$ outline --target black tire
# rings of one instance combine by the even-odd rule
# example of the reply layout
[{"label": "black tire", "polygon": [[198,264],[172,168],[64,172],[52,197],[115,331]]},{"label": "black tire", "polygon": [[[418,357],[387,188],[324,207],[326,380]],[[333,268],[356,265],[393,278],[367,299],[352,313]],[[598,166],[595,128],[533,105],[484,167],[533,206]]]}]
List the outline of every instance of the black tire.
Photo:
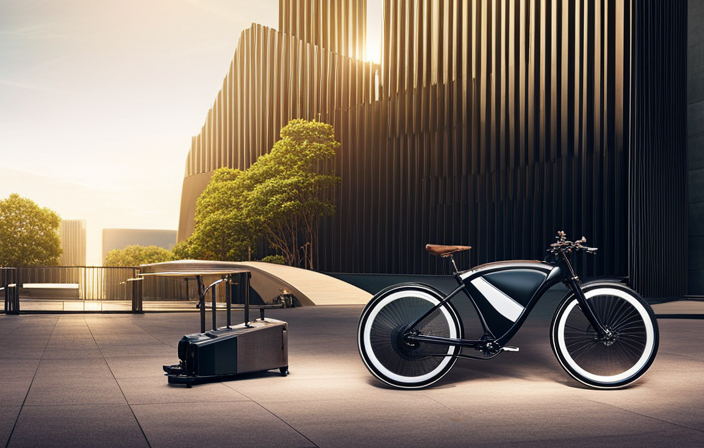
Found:
[{"label": "black tire", "polygon": [[613,389],[626,386],[638,380],[650,367],[657,353],[659,341],[659,332],[657,322],[650,306],[634,291],[621,284],[603,283],[583,285],[584,294],[603,325],[614,333],[614,337],[606,340],[600,340],[581,310],[574,295],[570,292],[559,306],[554,316],[551,327],[551,345],[555,355],[565,371],[578,381],[589,386],[602,389]]},{"label": "black tire", "polygon": [[[384,383],[401,389],[416,389],[426,387],[436,382],[450,370],[456,361],[459,347],[419,342],[412,345],[403,341],[402,330],[435,305],[440,302],[442,295],[429,286],[417,284],[400,284],[386,289],[372,298],[361,315],[358,330],[358,347],[361,358],[371,373]],[[431,314],[416,327],[422,334],[445,337],[462,338],[462,325],[456,310],[448,303]]]}]

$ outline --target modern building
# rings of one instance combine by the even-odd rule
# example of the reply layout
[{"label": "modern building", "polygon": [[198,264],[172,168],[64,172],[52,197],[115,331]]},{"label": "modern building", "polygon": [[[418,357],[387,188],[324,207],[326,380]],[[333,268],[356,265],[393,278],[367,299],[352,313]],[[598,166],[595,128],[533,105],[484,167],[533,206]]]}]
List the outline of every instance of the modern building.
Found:
[{"label": "modern building", "polygon": [[62,220],[60,229],[60,233],[62,252],[59,263],[62,266],[86,266],[86,220]]},{"label": "modern building", "polygon": [[292,118],[318,119],[333,125],[341,145],[336,160],[336,172],[343,180],[335,195],[337,213],[322,224],[317,265],[325,272],[439,273],[444,265],[424,252],[425,243],[474,245],[463,266],[505,259],[540,259],[559,229],[601,248],[597,257],[581,260],[583,276],[610,275],[628,277],[632,286],[647,297],[677,297],[687,293],[688,257],[687,149],[687,2],[639,0],[605,1],[537,1],[383,0],[382,64],[362,61],[366,0],[279,0],[279,31],[256,25],[242,32],[231,66],[199,136],[194,137],[186,165],[178,239],[183,240],[193,231],[195,203],[214,170],[222,166],[244,169],[273,146],[280,129]]},{"label": "modern building", "polygon": [[[242,33],[227,75],[199,135],[193,138],[186,164],[186,170],[182,194],[178,241],[184,240],[193,232],[196,201],[216,169],[223,166],[246,169],[261,155],[267,153],[279,137],[279,131],[293,118],[319,119],[331,123],[331,116],[336,114],[342,119],[342,112],[361,104],[371,105],[378,97],[378,83],[379,66],[361,60],[366,24],[366,0],[355,0],[340,2],[335,0],[307,1],[280,1],[279,31],[255,24]],[[357,130],[353,127],[344,128],[352,132]]]},{"label": "modern building", "polygon": [[688,122],[687,131],[689,199],[689,293],[704,296],[704,28],[699,25],[704,22],[704,2],[691,0],[688,3],[688,27],[687,100]]},{"label": "modern building", "polygon": [[107,255],[112,249],[122,249],[129,245],[133,245],[148,246],[152,245],[172,250],[176,243],[177,231],[173,230],[133,229],[103,229],[102,242],[102,260],[103,264]]}]

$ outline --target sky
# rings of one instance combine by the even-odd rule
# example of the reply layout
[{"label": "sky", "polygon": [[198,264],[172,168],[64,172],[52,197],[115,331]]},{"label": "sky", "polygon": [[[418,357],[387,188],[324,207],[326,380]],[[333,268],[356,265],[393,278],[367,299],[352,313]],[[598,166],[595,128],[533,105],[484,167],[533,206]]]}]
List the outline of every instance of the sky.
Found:
[{"label": "sky", "polygon": [[[87,220],[87,264],[100,265],[103,228],[177,229],[185,163],[192,136],[198,134],[225,76],[242,30],[255,23],[278,28],[278,0],[0,0],[0,200],[15,192],[57,212],[62,218]],[[368,46],[380,46],[380,0],[368,0]]]}]

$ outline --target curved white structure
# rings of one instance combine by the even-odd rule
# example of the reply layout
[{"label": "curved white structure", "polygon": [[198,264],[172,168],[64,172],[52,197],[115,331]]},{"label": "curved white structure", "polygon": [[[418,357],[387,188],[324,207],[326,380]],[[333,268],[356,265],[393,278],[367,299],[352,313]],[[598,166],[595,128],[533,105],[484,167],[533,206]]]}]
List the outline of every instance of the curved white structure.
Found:
[{"label": "curved white structure", "polygon": [[189,260],[182,260],[170,262],[141,265],[139,270],[143,273],[172,272],[182,272],[186,274],[195,271],[218,271],[241,268],[250,271],[252,275],[250,285],[264,300],[268,301],[281,293],[280,289],[285,289],[292,293],[303,305],[364,305],[372,298],[371,294],[345,282],[324,274],[295,267],[262,262],[236,262]]}]

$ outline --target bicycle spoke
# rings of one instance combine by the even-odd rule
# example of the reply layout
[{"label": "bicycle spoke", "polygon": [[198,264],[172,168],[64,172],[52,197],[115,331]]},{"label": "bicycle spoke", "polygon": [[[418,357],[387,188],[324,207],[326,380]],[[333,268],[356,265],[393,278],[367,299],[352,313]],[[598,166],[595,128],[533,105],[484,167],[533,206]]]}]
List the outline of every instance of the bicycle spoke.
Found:
[{"label": "bicycle spoke", "polygon": [[575,331],[573,332],[578,332],[582,333],[587,331],[587,329],[585,328],[574,325],[566,324],[565,327],[567,329]]},{"label": "bicycle spoke", "polygon": [[636,311],[632,309],[624,310],[619,316],[618,314],[617,319],[612,320],[610,323],[613,328],[618,328],[622,326],[627,324],[627,323],[637,319],[640,319],[640,315]]},{"label": "bicycle spoke", "polygon": [[[446,356],[455,353],[456,349],[440,344],[430,344],[419,342],[413,345],[408,345],[400,338],[400,334],[408,324],[427,312],[433,305],[427,300],[417,297],[401,297],[388,303],[379,310],[370,324],[369,347],[379,365],[396,375],[410,378],[422,376],[437,369],[443,363]],[[443,311],[438,309],[425,318],[416,327],[422,334],[443,337],[451,336],[449,323]]]},{"label": "bicycle spoke", "polygon": [[598,347],[597,343],[591,342],[593,343],[585,344],[584,345],[580,351],[571,351],[572,357],[575,361],[577,361],[582,357],[594,350],[594,349]]},{"label": "bicycle spoke", "polygon": [[640,357],[640,353],[636,351],[631,350],[626,346],[622,344],[615,344],[615,353],[618,354],[623,361],[621,364],[625,367],[629,368],[637,362]]},{"label": "bicycle spoke", "polygon": [[[558,357],[565,355],[567,363],[562,365],[576,378],[600,383],[603,378],[620,378],[614,384],[626,384],[641,375],[642,371],[635,371],[633,379],[619,376],[626,372],[631,372],[634,366],[643,365],[648,358],[643,358],[649,339],[643,312],[631,301],[614,293],[613,294],[593,295],[588,299],[591,306],[600,323],[613,333],[607,337],[599,337],[588,322],[580,306],[573,306],[561,318],[561,327],[553,326],[553,331],[562,331],[562,339],[552,339],[562,347],[562,352],[556,351]],[[572,370],[573,367],[580,370]]]}]

